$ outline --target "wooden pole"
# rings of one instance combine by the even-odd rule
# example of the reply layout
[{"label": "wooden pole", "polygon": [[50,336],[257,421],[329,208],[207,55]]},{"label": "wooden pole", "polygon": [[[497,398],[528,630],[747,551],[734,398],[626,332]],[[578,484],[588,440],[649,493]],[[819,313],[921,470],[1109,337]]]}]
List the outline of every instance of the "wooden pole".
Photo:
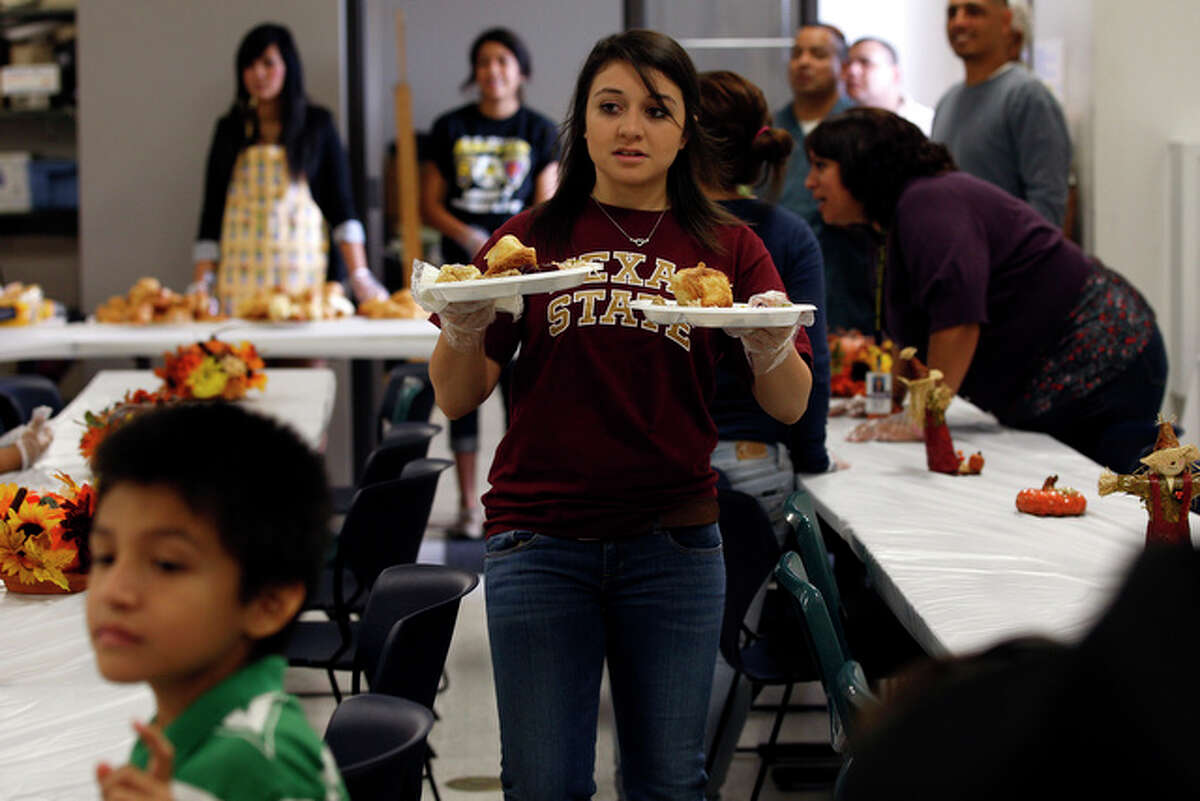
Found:
[{"label": "wooden pole", "polygon": [[403,247],[403,261],[402,265],[404,286],[411,287],[412,260],[422,256],[420,229],[418,168],[415,136],[412,120],[412,98],[406,72],[406,34],[404,12],[398,9],[396,13],[396,46],[398,73],[398,81],[394,90],[394,101],[396,129],[396,160],[397,192],[400,215],[400,234]]}]

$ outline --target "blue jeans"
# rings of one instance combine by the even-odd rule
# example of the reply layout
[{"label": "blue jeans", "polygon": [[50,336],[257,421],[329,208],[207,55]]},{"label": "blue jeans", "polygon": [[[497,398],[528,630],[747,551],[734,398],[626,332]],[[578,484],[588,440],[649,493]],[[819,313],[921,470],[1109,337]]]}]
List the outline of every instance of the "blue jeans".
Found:
[{"label": "blue jeans", "polygon": [[647,535],[611,541],[574,541],[517,530],[491,536],[486,542],[485,577],[488,622],[502,741],[502,779],[506,801],[572,801],[590,799],[596,791],[593,773],[601,674],[607,659],[626,798],[632,801],[702,801],[706,780],[703,754],[705,721],[723,612],[725,577],[719,529],[715,524],[655,530]]}]

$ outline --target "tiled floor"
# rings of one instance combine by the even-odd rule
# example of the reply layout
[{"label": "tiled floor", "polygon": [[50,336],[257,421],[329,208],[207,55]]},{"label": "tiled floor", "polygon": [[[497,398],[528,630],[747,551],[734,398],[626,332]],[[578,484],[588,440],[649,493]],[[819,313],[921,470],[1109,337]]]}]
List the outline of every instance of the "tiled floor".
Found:
[{"label": "tiled floor", "polygon": [[[448,688],[438,696],[437,711],[440,716],[429,739],[437,755],[432,766],[443,801],[497,801],[503,797],[494,781],[499,776],[499,738],[487,638],[482,585],[463,600],[447,663]],[[452,469],[446,471],[439,486],[421,561],[442,562],[445,551],[442,529],[454,519],[458,493]],[[602,694],[596,765],[597,801],[616,800],[613,775],[613,725],[606,685]],[[288,676],[288,689],[305,694],[302,701],[315,728],[321,732],[333,709],[332,697],[312,694],[329,690],[323,672],[294,670]],[[741,801],[749,797],[758,767],[757,756],[749,754],[736,756],[721,795],[727,801]],[[781,740],[828,741],[828,722],[824,714],[793,715],[787,719]],[[485,481],[488,462],[501,433],[501,407],[496,397],[483,406],[480,463],[481,484]],[[830,798],[827,792],[780,792],[769,778],[759,799],[770,801],[786,798],[801,801]],[[742,744],[753,744],[765,739],[769,731],[768,713],[753,713],[743,733]],[[437,436],[429,455],[449,457],[445,434]],[[803,700],[820,700],[820,689],[814,685],[806,687]],[[455,789],[463,785],[492,789]],[[434,422],[446,423],[435,410]],[[431,798],[427,788],[424,797]]]}]

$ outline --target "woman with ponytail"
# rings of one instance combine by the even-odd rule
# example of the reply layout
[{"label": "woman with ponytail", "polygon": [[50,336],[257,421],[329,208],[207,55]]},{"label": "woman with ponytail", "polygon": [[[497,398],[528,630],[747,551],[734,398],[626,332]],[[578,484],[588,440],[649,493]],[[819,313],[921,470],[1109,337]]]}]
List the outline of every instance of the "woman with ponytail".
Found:
[{"label": "woman with ponytail", "polygon": [[[807,411],[795,425],[784,425],[762,411],[745,382],[726,366],[718,363],[716,391],[709,407],[720,437],[711,461],[732,487],[757,498],[781,537],[787,528],[783,507],[796,485],[795,473],[824,472],[832,465],[824,443],[830,391],[830,360],[826,331],[826,294],[822,256],[816,236],[802,217],[784,208],[751,195],[751,187],[765,187],[768,199],[777,197],[795,141],[788,131],[771,126],[771,113],[761,89],[738,74],[726,70],[702,73],[698,123],[712,141],[712,155],[704,181],[704,194],[749,226],[766,245],[791,302],[817,305],[815,321],[807,330],[812,348],[812,388]],[[744,720],[751,700],[743,694],[730,695],[733,670],[718,656],[708,717],[707,736],[710,769],[709,794],[722,786],[742,728],[731,721]],[[731,725],[718,726],[725,705],[741,701],[740,708],[727,713]],[[720,730],[721,742],[711,742]]]},{"label": "woman with ponytail", "polygon": [[[771,256],[792,302],[817,305],[815,323],[807,329],[813,352],[813,384],[807,411],[797,424],[787,427],[763,412],[743,382],[719,366],[717,391],[710,409],[721,437],[713,458],[713,466],[724,473],[736,489],[740,484],[776,474],[780,484],[767,494],[778,499],[766,509],[773,522],[783,525],[782,504],[794,486],[794,472],[811,473],[826,471],[831,464],[824,444],[830,387],[830,364],[826,333],[824,272],[819,244],[809,225],[798,214],[750,195],[750,187],[766,186],[768,198],[776,196],[795,142],[786,130],[771,127],[771,113],[761,89],[732,71],[702,73],[699,123],[713,142],[713,155],[704,183],[705,194],[747,225],[761,238]],[[750,452],[758,458],[744,458]]]}]

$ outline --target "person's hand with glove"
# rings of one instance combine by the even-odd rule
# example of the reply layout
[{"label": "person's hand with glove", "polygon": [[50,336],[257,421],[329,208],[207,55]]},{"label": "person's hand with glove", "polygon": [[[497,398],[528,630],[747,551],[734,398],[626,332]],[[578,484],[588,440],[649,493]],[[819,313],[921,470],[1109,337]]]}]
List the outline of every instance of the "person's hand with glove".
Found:
[{"label": "person's hand with glove", "polygon": [[[800,419],[806,409],[812,385],[812,372],[796,350],[795,341],[801,318],[797,317],[791,325],[752,327],[728,327],[723,330],[741,342],[753,375],[752,393],[762,409],[774,419],[789,425]],[[752,307],[765,307],[791,305],[786,295],[778,291],[768,291],[751,296],[746,304]]]},{"label": "person's hand with glove", "polygon": [[459,352],[468,353],[480,348],[484,333],[496,316],[496,301],[492,299],[473,301],[450,302],[438,313],[442,335],[450,347]]},{"label": "person's hand with glove", "polygon": [[7,447],[0,447],[0,472],[30,469],[53,441],[53,431],[47,422],[50,412],[49,407],[42,406],[35,409],[30,422],[7,433],[4,438]]},{"label": "person's hand with glove", "polygon": [[351,273],[349,279],[354,299],[359,303],[372,299],[379,300],[388,298],[390,294],[370,269],[364,266],[356,269]]},{"label": "person's hand with glove", "polygon": [[[757,377],[770,372],[783,363],[794,346],[794,341],[799,324],[799,320],[790,326],[783,326],[756,328],[728,327],[722,330],[741,341],[754,376]],[[790,301],[782,291],[772,290],[751,296],[746,304],[751,307],[790,306]]]}]

